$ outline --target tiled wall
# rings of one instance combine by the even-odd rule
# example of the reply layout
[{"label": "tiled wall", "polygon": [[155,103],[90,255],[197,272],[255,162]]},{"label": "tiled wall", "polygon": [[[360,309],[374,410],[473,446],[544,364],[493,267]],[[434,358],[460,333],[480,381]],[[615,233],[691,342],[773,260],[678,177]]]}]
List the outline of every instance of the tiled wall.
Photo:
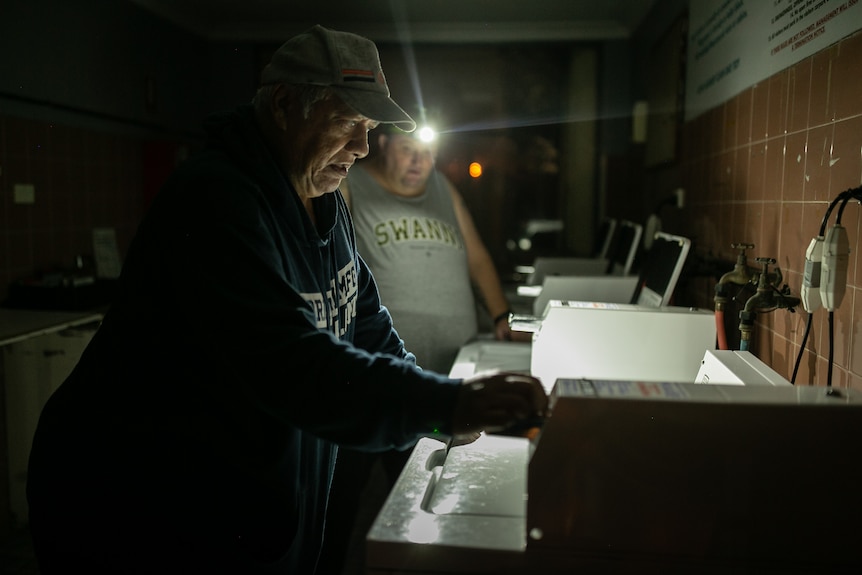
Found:
[{"label": "tiled wall", "polygon": [[[688,192],[683,232],[696,239],[699,251],[732,263],[736,258],[733,243],[754,243],[756,248],[747,253],[749,266],[756,267],[755,257],[774,257],[793,295],[800,293],[805,251],[811,238],[817,234],[829,203],[842,191],[862,185],[862,33],[857,33],[745,90],[735,98],[687,123],[683,128],[678,177]],[[846,294],[834,317],[833,386],[862,388],[862,259],[858,258],[862,207],[854,202],[846,207],[841,222],[847,228],[851,247]],[[782,309],[758,315],[750,350],[784,376],[791,378],[808,316],[801,307],[795,314]],[[826,385],[829,352],[828,313],[822,309],[813,313],[813,325],[795,382]],[[701,290],[692,295],[698,305],[712,309],[711,291]],[[727,317],[727,330],[737,330],[738,317]],[[828,225],[835,224],[837,210],[833,211]]]},{"label": "tiled wall", "polygon": [[[77,254],[92,256],[92,228],[111,227],[115,229],[122,257],[141,216],[143,208],[142,143],[135,137],[36,120],[0,115],[0,301],[6,300],[11,282],[47,271],[72,268]],[[13,200],[14,184],[32,184],[35,188],[35,203],[17,205]]]}]

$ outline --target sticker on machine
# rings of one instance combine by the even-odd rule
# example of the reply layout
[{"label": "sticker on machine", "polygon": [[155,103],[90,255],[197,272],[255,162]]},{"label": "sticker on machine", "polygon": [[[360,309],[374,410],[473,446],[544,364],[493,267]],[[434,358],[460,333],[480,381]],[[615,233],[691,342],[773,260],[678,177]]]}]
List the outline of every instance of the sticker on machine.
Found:
[{"label": "sticker on machine", "polygon": [[621,305],[616,303],[584,301],[580,301],[558,300],[562,307],[566,307],[584,309],[622,309]]},{"label": "sticker on machine", "polygon": [[649,398],[682,399],[691,397],[683,383],[669,382],[653,382],[631,381],[603,380],[571,379],[561,379],[556,382],[556,393],[560,396],[567,396],[607,398],[613,397],[620,398]]}]

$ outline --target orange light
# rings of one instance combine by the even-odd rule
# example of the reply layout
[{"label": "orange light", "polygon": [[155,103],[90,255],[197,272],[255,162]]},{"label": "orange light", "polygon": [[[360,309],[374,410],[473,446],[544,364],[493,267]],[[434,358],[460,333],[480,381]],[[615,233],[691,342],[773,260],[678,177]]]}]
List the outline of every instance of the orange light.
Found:
[{"label": "orange light", "polygon": [[480,177],[482,174],[482,167],[480,163],[476,162],[472,162],[469,166],[469,173],[471,177],[476,178]]}]

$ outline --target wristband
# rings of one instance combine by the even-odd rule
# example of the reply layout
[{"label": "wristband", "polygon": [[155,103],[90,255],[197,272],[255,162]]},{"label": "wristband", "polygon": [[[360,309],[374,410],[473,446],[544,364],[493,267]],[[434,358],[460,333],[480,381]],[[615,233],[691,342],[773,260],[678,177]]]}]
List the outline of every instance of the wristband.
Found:
[{"label": "wristband", "polygon": [[500,321],[504,319],[508,320],[508,319],[511,314],[511,310],[506,310],[506,311],[500,314],[493,319],[493,324],[495,325]]}]

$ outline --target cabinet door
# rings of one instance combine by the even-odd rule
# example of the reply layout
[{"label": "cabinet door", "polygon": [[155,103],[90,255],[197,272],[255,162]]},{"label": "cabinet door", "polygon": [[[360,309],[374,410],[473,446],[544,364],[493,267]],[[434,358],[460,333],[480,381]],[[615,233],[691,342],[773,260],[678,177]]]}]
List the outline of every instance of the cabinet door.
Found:
[{"label": "cabinet door", "polygon": [[50,396],[71,372],[95,332],[97,324],[88,324],[23,340],[3,347],[5,371],[6,407],[9,471],[9,489],[10,507],[17,525],[27,522],[26,484],[28,459],[33,437],[41,410]]}]

